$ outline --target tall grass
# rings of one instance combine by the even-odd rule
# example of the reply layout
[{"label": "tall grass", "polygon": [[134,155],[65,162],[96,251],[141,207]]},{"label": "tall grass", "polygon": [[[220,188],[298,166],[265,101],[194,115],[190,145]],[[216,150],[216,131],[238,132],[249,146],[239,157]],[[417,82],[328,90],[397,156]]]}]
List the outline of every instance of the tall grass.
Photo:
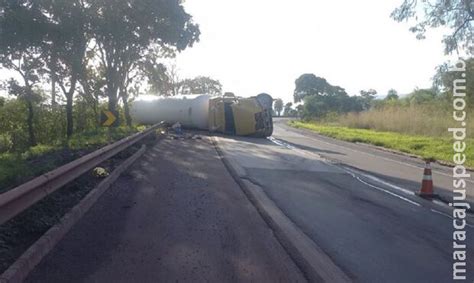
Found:
[{"label": "tall grass", "polygon": [[[447,129],[451,127],[457,127],[461,126],[452,119],[452,109],[434,104],[427,105],[397,106],[386,106],[368,111],[359,113],[351,113],[331,119],[330,124],[335,124],[351,128],[368,129],[379,131],[395,132],[405,134],[438,137],[449,137],[450,135]],[[474,112],[467,111],[468,115],[466,120],[468,137],[474,138]]]}]

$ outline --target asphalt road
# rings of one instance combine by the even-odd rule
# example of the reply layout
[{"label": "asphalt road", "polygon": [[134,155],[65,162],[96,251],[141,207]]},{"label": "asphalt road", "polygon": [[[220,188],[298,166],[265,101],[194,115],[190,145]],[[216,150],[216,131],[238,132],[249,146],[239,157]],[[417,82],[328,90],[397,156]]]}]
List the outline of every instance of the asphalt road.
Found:
[{"label": "asphalt road", "polygon": [[[262,187],[267,194],[286,215],[307,235],[324,250],[327,254],[352,280],[361,282],[452,282],[452,271],[453,231],[450,207],[441,203],[434,203],[417,197],[413,192],[418,190],[423,172],[423,161],[382,151],[369,146],[346,143],[295,130],[277,120],[273,137],[266,140],[260,139],[219,137],[219,145],[228,157],[243,169],[241,175]],[[450,169],[434,165],[434,178],[436,190],[446,199],[449,195],[449,184],[453,183],[449,176]],[[468,215],[468,255],[474,255],[473,216]],[[474,279],[474,265],[469,257],[468,278]]]},{"label": "asphalt road", "polygon": [[[275,126],[274,137],[286,142],[291,145],[296,145],[300,148],[317,154],[332,161],[355,167],[370,173],[372,175],[399,185],[411,191],[417,191],[419,190],[425,164],[422,160],[388,152],[369,145],[349,143],[318,135],[309,131],[296,129],[286,125],[287,119],[276,119]],[[449,201],[452,199],[452,168],[434,163],[432,163],[432,171],[435,190],[441,197]],[[467,190],[467,198],[474,208],[474,190]],[[474,181],[472,178],[467,182],[471,189],[474,185]]]},{"label": "asphalt road", "polygon": [[122,176],[66,236],[29,276],[27,282],[291,282],[304,282],[305,278],[276,239],[274,235],[227,171],[209,140],[173,140],[165,139],[147,151],[146,156],[139,161],[127,176]]}]

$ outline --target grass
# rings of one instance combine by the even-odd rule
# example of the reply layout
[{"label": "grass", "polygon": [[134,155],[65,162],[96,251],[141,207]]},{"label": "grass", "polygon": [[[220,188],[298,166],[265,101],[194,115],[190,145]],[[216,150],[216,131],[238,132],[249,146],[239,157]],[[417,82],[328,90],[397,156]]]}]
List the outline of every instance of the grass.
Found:
[{"label": "grass", "polygon": [[[452,110],[441,105],[433,104],[419,105],[401,107],[403,106],[387,106],[377,109],[373,109],[358,113],[350,113],[341,116],[337,116],[331,121],[340,126],[345,126],[349,128],[364,129],[369,129],[387,132],[393,132],[411,135],[416,135],[436,137],[445,137],[449,138],[450,134],[446,129],[457,126],[452,117]],[[469,138],[474,138],[474,124],[470,121],[474,121],[474,113],[471,111],[467,111],[467,133]]]},{"label": "grass", "polygon": [[75,135],[68,142],[67,146],[57,143],[53,145],[37,145],[22,153],[4,153],[0,154],[0,193],[19,185],[35,177],[52,170],[75,159],[109,143],[116,141],[142,129],[141,127],[129,128],[121,127],[123,128],[112,129],[109,133],[108,129],[100,129]]},{"label": "grass", "polygon": [[[452,163],[452,157],[453,153],[452,144],[452,139],[445,137],[436,137],[415,135],[384,131],[378,131],[370,129],[358,129],[335,125],[323,124],[313,122],[291,121],[290,125],[297,128],[307,129],[318,133],[322,135],[350,142],[361,142],[416,155],[425,158],[433,158],[437,160]],[[466,153],[466,165],[472,168],[474,167],[474,148],[469,146],[474,144],[474,138],[469,138],[465,140],[467,146]]]}]

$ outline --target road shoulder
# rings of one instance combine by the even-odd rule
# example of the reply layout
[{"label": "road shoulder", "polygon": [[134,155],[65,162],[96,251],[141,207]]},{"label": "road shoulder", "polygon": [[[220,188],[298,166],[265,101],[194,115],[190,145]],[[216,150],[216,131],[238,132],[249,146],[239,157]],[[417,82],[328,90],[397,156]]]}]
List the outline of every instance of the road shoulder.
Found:
[{"label": "road shoulder", "polygon": [[273,230],[284,247],[310,280],[314,282],[351,282],[350,278],[335,264],[325,252],[288,218],[266,194],[262,188],[248,179],[244,169],[237,162],[233,161],[219,145],[219,137],[214,136],[213,141],[217,151],[221,157],[223,162],[235,180],[246,194],[249,199],[255,206],[267,223]]},{"label": "road shoulder", "polygon": [[306,279],[275,237],[273,233],[231,177],[208,140],[173,140],[165,139],[150,149],[129,174],[121,177],[34,271],[28,278],[28,282],[79,282],[86,281],[99,282],[110,281],[114,282],[199,281],[224,282],[233,281],[276,282],[304,282]]}]

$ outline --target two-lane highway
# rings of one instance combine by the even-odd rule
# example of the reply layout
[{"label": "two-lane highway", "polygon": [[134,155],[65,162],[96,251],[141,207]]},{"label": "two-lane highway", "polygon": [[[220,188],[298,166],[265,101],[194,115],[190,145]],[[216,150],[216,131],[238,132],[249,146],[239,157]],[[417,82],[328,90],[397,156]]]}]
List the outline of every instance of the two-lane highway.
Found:
[{"label": "two-lane highway", "polygon": [[[269,229],[275,227],[262,212],[261,207],[255,208],[228,172],[210,141],[206,138],[202,140],[177,140],[165,139],[154,146],[128,176],[123,176],[99,201],[30,275],[28,282],[166,282],[170,281],[207,282],[300,282],[311,279],[302,264],[281,236],[281,231]],[[452,278],[453,242],[452,210],[449,206],[424,200],[413,193],[418,189],[423,171],[421,161],[411,158],[382,151],[366,146],[337,141],[288,127],[281,121],[276,121],[274,135],[267,139],[221,136],[217,138],[217,145],[227,164],[234,164],[237,177],[258,187],[281,215],[303,236],[299,238],[314,245],[304,246],[315,250],[340,273],[356,282],[450,282]],[[435,165],[434,178],[436,187],[445,197],[449,196],[449,169]],[[474,254],[474,217],[468,214],[467,234],[468,255]],[[474,278],[474,265],[467,265],[469,279]]]},{"label": "two-lane highway", "polygon": [[[259,185],[283,212],[306,234],[327,253],[331,259],[355,281],[366,282],[448,282],[452,280],[452,269],[453,231],[450,207],[421,199],[412,192],[418,188],[423,170],[415,167],[422,162],[404,157],[354,148],[354,145],[302,134],[277,121],[273,137],[266,140],[239,138],[219,137],[219,145],[232,162],[241,166],[240,175]],[[474,242],[472,236],[468,241],[468,254],[474,253]],[[474,265],[468,266],[470,279],[474,277]],[[473,225],[468,227],[468,233],[474,233]],[[470,225],[474,223],[472,215],[468,219]]]},{"label": "two-lane highway", "polygon": [[[287,125],[288,119],[276,119],[273,137],[292,145],[293,144],[304,150],[315,153],[325,158],[335,162],[355,167],[368,172],[372,175],[399,185],[412,191],[418,191],[420,187],[420,183],[423,174],[424,164],[422,160],[382,150],[373,146],[362,144],[356,144],[337,140],[319,135],[315,133],[305,130],[296,129]],[[452,199],[452,192],[453,188],[452,181],[452,169],[448,167],[432,163],[432,169],[433,177],[436,193],[448,201]],[[474,190],[467,190],[467,198],[470,203],[474,205]],[[467,181],[470,187],[474,187],[474,181],[471,179]]]}]

